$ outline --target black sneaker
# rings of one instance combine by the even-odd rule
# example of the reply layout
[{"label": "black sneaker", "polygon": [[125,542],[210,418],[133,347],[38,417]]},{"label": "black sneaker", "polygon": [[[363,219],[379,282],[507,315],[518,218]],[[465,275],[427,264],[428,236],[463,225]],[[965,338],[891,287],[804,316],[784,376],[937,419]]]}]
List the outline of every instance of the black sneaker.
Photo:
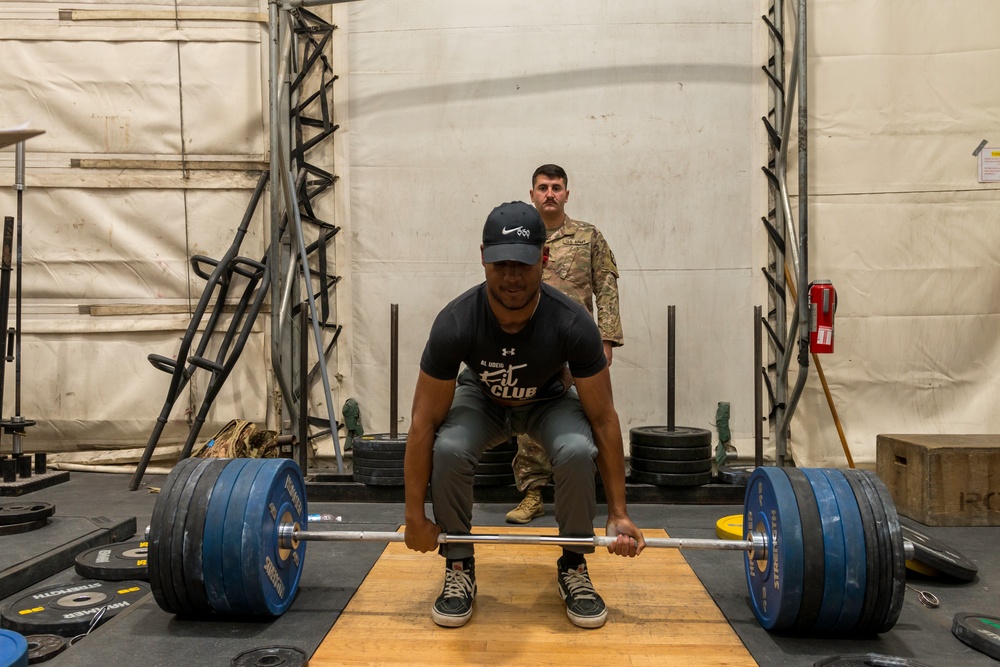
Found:
[{"label": "black sneaker", "polygon": [[460,627],[467,623],[472,614],[473,606],[477,590],[475,576],[474,558],[453,561],[450,567],[446,567],[444,586],[441,594],[436,600],[432,608],[432,619],[437,625],[445,627]]},{"label": "black sneaker", "polygon": [[568,617],[575,625],[585,628],[599,628],[606,622],[607,612],[605,603],[595,590],[588,573],[585,561],[576,567],[564,567],[562,559],[557,562],[558,572],[558,583],[560,595],[565,602]]}]

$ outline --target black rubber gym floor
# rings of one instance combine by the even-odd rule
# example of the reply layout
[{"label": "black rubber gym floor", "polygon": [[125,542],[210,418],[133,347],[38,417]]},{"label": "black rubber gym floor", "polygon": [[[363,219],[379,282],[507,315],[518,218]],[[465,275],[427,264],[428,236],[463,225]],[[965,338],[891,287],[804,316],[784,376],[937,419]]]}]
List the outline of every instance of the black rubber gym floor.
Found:
[{"label": "black rubber gym floor", "polygon": [[[233,657],[250,649],[274,646],[295,646],[311,656],[382,552],[382,544],[325,542],[310,544],[297,599],[286,614],[273,621],[200,621],[180,619],[160,610],[150,595],[125,609],[47,663],[56,667],[141,664],[148,667],[186,665],[228,666]],[[932,528],[902,520],[962,554],[978,566],[977,578],[967,584],[932,578],[908,578],[911,586],[934,593],[940,599],[940,608],[922,607],[915,591],[908,589],[898,622],[889,632],[867,639],[835,639],[775,635],[760,628],[748,604],[741,552],[685,550],[684,556],[757,662],[762,665],[810,665],[831,656],[875,653],[900,657],[931,667],[994,665],[998,662],[966,646],[951,634],[952,619],[958,612],[1000,613],[1000,574],[997,567],[996,544],[1000,543],[1000,528]],[[156,497],[145,486],[161,486],[164,477],[147,476],[140,491],[128,492],[129,476],[73,472],[70,481],[16,498],[54,504],[56,509],[49,525],[31,532],[0,536],[0,576],[65,543],[103,530],[114,531],[115,540],[137,540],[149,523]],[[631,518],[642,527],[665,529],[671,537],[714,538],[717,519],[742,511],[739,505],[677,505],[638,503],[630,505]],[[393,531],[404,521],[402,503],[356,503],[310,502],[309,511],[334,516],[332,527],[350,530]],[[473,520],[477,526],[501,526],[512,503],[477,503]],[[69,562],[64,569],[44,578],[27,590],[66,585],[83,580]],[[556,526],[551,503],[545,516],[532,525]],[[0,602],[3,609],[28,592],[19,590]],[[596,526],[604,526],[604,506],[599,506]],[[123,535],[135,519],[137,536]],[[649,585],[670,586],[670,581],[656,581]]]}]

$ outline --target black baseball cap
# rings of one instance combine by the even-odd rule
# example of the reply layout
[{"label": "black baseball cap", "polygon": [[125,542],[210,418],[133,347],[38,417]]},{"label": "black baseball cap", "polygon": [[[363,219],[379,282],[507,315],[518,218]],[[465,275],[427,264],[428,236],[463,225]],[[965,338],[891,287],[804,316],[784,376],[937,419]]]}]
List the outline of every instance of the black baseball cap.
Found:
[{"label": "black baseball cap", "polygon": [[502,204],[493,209],[487,218],[483,231],[483,262],[488,263],[507,261],[514,261],[526,264],[536,264],[541,258],[541,252],[546,240],[545,227],[539,214],[533,206],[521,201],[515,201]]}]

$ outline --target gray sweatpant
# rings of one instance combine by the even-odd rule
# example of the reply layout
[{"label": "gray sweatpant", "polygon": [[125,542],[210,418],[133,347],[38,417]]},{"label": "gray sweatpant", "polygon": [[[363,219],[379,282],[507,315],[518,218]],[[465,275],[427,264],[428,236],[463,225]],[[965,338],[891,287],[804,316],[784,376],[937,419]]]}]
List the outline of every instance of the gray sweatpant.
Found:
[{"label": "gray sweatpant", "polygon": [[[474,470],[483,452],[515,435],[526,433],[544,447],[553,467],[555,490],[556,517],[561,537],[590,537],[594,535],[593,524],[596,513],[596,447],[590,425],[581,406],[576,389],[572,388],[560,398],[509,408],[497,405],[480,390],[470,370],[466,369],[459,376],[454,399],[448,414],[437,432],[433,448],[433,466],[431,478],[431,498],[435,520],[445,533],[470,534],[472,525]],[[453,559],[467,558],[475,552],[473,544],[454,543],[440,545],[440,554]],[[570,550],[580,553],[593,553],[593,546],[571,546]]]}]

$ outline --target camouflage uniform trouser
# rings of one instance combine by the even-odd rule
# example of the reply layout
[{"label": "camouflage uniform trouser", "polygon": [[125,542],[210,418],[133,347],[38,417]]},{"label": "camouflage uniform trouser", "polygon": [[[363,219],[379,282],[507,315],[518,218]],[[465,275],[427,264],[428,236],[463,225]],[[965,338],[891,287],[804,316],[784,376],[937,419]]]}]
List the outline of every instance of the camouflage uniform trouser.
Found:
[{"label": "camouflage uniform trouser", "polygon": [[540,488],[552,482],[553,476],[552,467],[543,447],[527,435],[523,434],[518,436],[518,449],[512,464],[516,485],[519,491],[523,493],[529,489]]}]

